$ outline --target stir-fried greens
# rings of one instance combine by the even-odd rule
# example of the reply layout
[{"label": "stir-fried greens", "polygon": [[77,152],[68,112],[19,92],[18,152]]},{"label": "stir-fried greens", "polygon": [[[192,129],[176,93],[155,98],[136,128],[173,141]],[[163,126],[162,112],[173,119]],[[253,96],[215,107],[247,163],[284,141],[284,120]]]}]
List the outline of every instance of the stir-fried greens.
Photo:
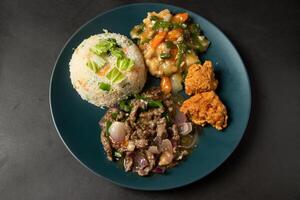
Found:
[{"label": "stir-fried greens", "polygon": [[[141,24],[135,26],[131,31],[131,36],[135,41],[144,54],[144,57],[150,73],[155,76],[171,80],[167,81],[162,79],[161,89],[166,93],[171,92],[177,92],[182,90],[182,77],[190,65],[199,62],[198,54],[206,51],[210,43],[203,34],[199,25],[193,22],[187,13],[179,13],[172,15],[169,10],[165,9],[158,13],[151,11]],[[176,79],[172,77],[176,75]]]}]

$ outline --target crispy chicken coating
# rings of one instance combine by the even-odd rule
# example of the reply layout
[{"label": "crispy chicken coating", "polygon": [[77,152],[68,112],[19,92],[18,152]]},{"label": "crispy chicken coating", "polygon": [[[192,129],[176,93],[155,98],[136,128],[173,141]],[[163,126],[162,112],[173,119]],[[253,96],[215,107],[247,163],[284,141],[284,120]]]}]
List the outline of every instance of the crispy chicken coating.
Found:
[{"label": "crispy chicken coating", "polygon": [[198,93],[211,91],[216,89],[218,84],[218,80],[216,79],[215,78],[214,70],[213,69],[212,62],[210,61],[205,61],[203,65],[199,64],[194,64],[189,67],[186,79],[185,80],[185,92],[189,95],[196,94]]},{"label": "crispy chicken coating", "polygon": [[217,129],[217,130],[221,130],[227,126],[227,118],[228,120],[227,112],[226,108],[214,91],[209,91],[211,92],[205,92],[197,94],[184,101],[180,109],[180,111],[184,113],[196,124],[203,126],[207,123],[211,125]]}]

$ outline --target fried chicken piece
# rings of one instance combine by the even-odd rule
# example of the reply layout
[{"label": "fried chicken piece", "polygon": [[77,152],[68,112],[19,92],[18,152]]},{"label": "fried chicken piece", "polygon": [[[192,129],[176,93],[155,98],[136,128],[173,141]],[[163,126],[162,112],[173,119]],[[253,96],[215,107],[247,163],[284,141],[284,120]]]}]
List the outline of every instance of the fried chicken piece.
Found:
[{"label": "fried chicken piece", "polygon": [[185,90],[186,94],[190,95],[199,93],[211,91],[216,89],[218,84],[218,80],[216,79],[215,78],[214,70],[213,69],[212,62],[210,61],[205,61],[203,65],[199,64],[194,64],[189,67],[186,79],[185,80]]},{"label": "fried chicken piece", "polygon": [[226,108],[214,91],[209,91],[211,92],[205,92],[197,94],[188,99],[184,101],[180,109],[180,111],[189,116],[192,121],[196,124],[203,126],[207,123],[211,125],[217,129],[217,130],[221,130],[227,126],[227,118],[228,120],[227,112]]}]

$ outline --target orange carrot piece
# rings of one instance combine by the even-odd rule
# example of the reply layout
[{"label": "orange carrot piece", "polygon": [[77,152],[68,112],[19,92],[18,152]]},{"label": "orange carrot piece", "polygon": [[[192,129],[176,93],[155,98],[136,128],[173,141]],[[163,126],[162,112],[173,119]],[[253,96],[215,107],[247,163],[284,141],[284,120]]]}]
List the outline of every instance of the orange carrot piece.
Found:
[{"label": "orange carrot piece", "polygon": [[173,18],[172,21],[179,23],[181,22],[185,22],[189,17],[188,13],[180,13],[176,14]]},{"label": "orange carrot piece", "polygon": [[170,31],[169,31],[166,37],[166,39],[171,41],[175,41],[182,35],[183,31],[182,29],[174,29]]},{"label": "orange carrot piece", "polygon": [[161,78],[161,81],[160,86],[162,91],[166,94],[170,93],[172,90],[172,86],[171,81],[169,77],[168,77],[165,76]]},{"label": "orange carrot piece", "polygon": [[108,71],[110,68],[110,66],[109,65],[105,65],[104,67],[100,69],[97,73],[97,75],[101,77],[105,75]]},{"label": "orange carrot piece", "polygon": [[163,31],[162,32],[158,32],[155,36],[151,41],[151,47],[155,49],[160,43],[162,43],[165,38],[167,34],[167,32]]}]

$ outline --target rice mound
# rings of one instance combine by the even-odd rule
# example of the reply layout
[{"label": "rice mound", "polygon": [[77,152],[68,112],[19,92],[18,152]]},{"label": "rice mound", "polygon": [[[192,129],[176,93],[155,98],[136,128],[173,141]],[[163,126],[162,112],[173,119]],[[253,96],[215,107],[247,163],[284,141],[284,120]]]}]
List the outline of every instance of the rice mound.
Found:
[{"label": "rice mound", "polygon": [[[75,49],[69,64],[70,76],[72,84],[75,89],[81,97],[83,99],[99,107],[107,106],[111,106],[130,95],[141,91],[146,81],[147,72],[144,63],[143,57],[137,46],[129,39],[125,36],[115,33],[105,33],[94,35],[85,40]],[[86,66],[87,63],[92,54],[90,48],[96,45],[102,39],[114,38],[121,47],[122,49],[126,49],[125,54],[128,58],[133,60],[135,65],[132,70],[125,73],[124,74],[126,78],[119,83],[111,84],[111,88],[110,91],[105,91],[100,89],[98,83],[100,82],[109,83],[109,80],[104,76],[99,77],[96,73]],[[116,66],[116,57],[110,56],[106,59],[110,66]]]}]

